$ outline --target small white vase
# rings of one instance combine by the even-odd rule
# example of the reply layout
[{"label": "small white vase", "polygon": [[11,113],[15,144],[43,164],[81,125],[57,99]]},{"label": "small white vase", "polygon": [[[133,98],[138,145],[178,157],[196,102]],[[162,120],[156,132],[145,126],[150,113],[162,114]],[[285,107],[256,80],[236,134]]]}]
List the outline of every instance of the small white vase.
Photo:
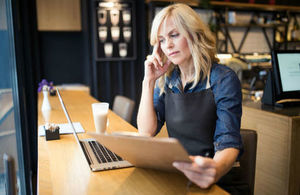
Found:
[{"label": "small white vase", "polygon": [[47,111],[51,110],[51,106],[49,100],[49,92],[47,91],[43,91],[43,96],[44,96],[41,110],[43,111]]}]

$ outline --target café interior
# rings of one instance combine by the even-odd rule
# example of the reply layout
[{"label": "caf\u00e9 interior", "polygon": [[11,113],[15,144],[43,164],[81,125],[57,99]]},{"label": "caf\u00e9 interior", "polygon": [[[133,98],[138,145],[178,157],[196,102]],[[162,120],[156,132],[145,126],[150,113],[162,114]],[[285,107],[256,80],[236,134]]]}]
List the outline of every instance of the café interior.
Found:
[{"label": "caf\u00e9 interior", "polygon": [[[108,103],[106,130],[108,134],[130,132],[137,133],[137,114],[141,97],[144,74],[144,61],[154,48],[150,44],[150,32],[153,19],[160,10],[173,3],[185,3],[195,10],[214,35],[219,63],[229,67],[236,73],[241,84],[242,100],[241,134],[244,146],[244,153],[239,162],[237,185],[247,185],[249,190],[244,194],[267,195],[300,195],[300,45],[300,2],[295,0],[127,0],[0,0],[0,170],[0,194],[230,194],[216,183],[205,190],[189,181],[182,173],[166,170],[144,161],[160,162],[164,160],[151,155],[153,150],[160,152],[165,158],[159,141],[155,147],[148,138],[145,145],[137,145],[144,148],[145,154],[138,158],[137,147],[130,148],[120,140],[113,146],[116,141],[112,138],[107,147],[134,165],[129,168],[95,171],[90,168],[85,158],[87,153],[81,151],[78,139],[91,139],[91,133],[95,132],[92,104],[102,102]],[[45,127],[56,124],[63,132],[51,135]],[[168,133],[165,124],[158,135],[151,139],[166,139]],[[60,102],[60,94],[65,106],[77,133],[73,132],[70,121],[66,116]],[[127,154],[130,149],[134,154]],[[130,143],[135,144],[134,138]]]}]

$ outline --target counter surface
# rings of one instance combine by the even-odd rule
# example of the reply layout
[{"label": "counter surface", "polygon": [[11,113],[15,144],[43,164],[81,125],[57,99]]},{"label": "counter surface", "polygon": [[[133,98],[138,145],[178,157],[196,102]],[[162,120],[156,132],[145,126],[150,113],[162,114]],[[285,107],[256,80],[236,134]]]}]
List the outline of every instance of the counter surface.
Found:
[{"label": "counter surface", "polygon": [[[42,194],[120,194],[124,195],[143,194],[203,194],[216,195],[229,194],[216,185],[213,185],[210,189],[204,190],[194,185],[187,189],[188,180],[180,173],[172,173],[140,168],[128,168],[96,172],[92,172],[89,167],[72,134],[60,135],[60,140],[46,141],[44,137],[38,137],[38,193]],[[86,132],[94,132],[91,104],[98,101],[85,92],[79,91],[61,91],[61,94],[70,116],[73,122],[80,122]],[[48,113],[44,114],[40,111],[42,100],[42,94],[39,94],[38,109],[38,124],[42,125],[46,122],[45,117],[49,116],[49,122],[56,123],[66,123],[67,121],[60,104],[57,96],[50,96],[50,102],[53,109]],[[108,115],[109,121],[108,132],[117,131],[131,131],[135,132],[138,130],[110,110]],[[79,139],[88,138],[85,132],[79,135]]]},{"label": "counter surface", "polygon": [[249,108],[253,108],[255,109],[264,111],[276,114],[283,115],[281,116],[295,117],[300,116],[300,106],[296,105],[298,106],[279,107],[272,106],[263,104],[259,101],[257,102],[255,102],[251,100],[245,100],[247,101],[243,101],[243,105]]},{"label": "counter surface", "polygon": [[263,105],[259,102],[243,101],[243,112],[241,124],[241,128],[257,130],[257,155],[256,162],[255,185],[254,194],[258,195],[262,194],[283,195],[291,195],[300,194],[300,190],[299,186],[300,180],[300,131],[300,108],[296,107],[280,108]]}]

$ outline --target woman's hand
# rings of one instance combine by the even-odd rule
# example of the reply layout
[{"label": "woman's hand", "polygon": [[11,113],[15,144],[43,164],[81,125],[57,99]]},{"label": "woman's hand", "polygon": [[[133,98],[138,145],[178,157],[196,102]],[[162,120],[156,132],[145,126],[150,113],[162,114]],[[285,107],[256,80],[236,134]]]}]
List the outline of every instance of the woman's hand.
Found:
[{"label": "woman's hand", "polygon": [[217,171],[217,167],[216,163],[213,159],[205,157],[199,156],[190,156],[191,160],[193,161],[192,163],[178,162],[174,162],[173,165],[175,167],[182,172],[183,172],[188,179],[197,185],[202,188],[207,188],[209,187],[216,182]]},{"label": "woman's hand", "polygon": [[147,56],[147,58],[144,63],[145,67],[145,72],[144,79],[146,79],[150,81],[155,81],[166,72],[168,68],[171,63],[169,60],[163,64],[161,56],[162,54],[160,47],[158,42],[154,47],[153,50],[152,55]]}]

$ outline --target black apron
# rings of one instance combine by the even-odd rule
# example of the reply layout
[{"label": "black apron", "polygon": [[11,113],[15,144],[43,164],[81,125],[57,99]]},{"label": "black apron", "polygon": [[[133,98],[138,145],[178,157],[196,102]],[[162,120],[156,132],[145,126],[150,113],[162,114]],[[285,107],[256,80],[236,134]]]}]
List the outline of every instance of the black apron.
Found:
[{"label": "black apron", "polygon": [[197,155],[213,157],[214,155],[214,149],[213,140],[215,129],[217,116],[216,113],[216,106],[214,100],[214,96],[210,88],[209,82],[209,78],[208,76],[206,87],[206,89],[199,92],[193,93],[180,93],[174,94],[169,88],[166,92],[165,97],[165,116],[168,133],[170,137],[177,138],[187,151],[191,155]]},{"label": "black apron", "polygon": [[[209,78],[208,74],[206,86],[206,89],[195,93],[174,93],[168,88],[165,95],[165,116],[167,129],[169,136],[178,139],[185,149],[188,151],[189,155],[199,155],[213,158],[214,154],[214,147],[213,143],[217,117],[216,112],[216,105],[214,99],[214,95],[210,87]],[[235,180],[237,174],[238,175],[239,169],[233,168],[216,183],[233,195],[243,195],[249,193],[249,187],[246,185]]]}]

